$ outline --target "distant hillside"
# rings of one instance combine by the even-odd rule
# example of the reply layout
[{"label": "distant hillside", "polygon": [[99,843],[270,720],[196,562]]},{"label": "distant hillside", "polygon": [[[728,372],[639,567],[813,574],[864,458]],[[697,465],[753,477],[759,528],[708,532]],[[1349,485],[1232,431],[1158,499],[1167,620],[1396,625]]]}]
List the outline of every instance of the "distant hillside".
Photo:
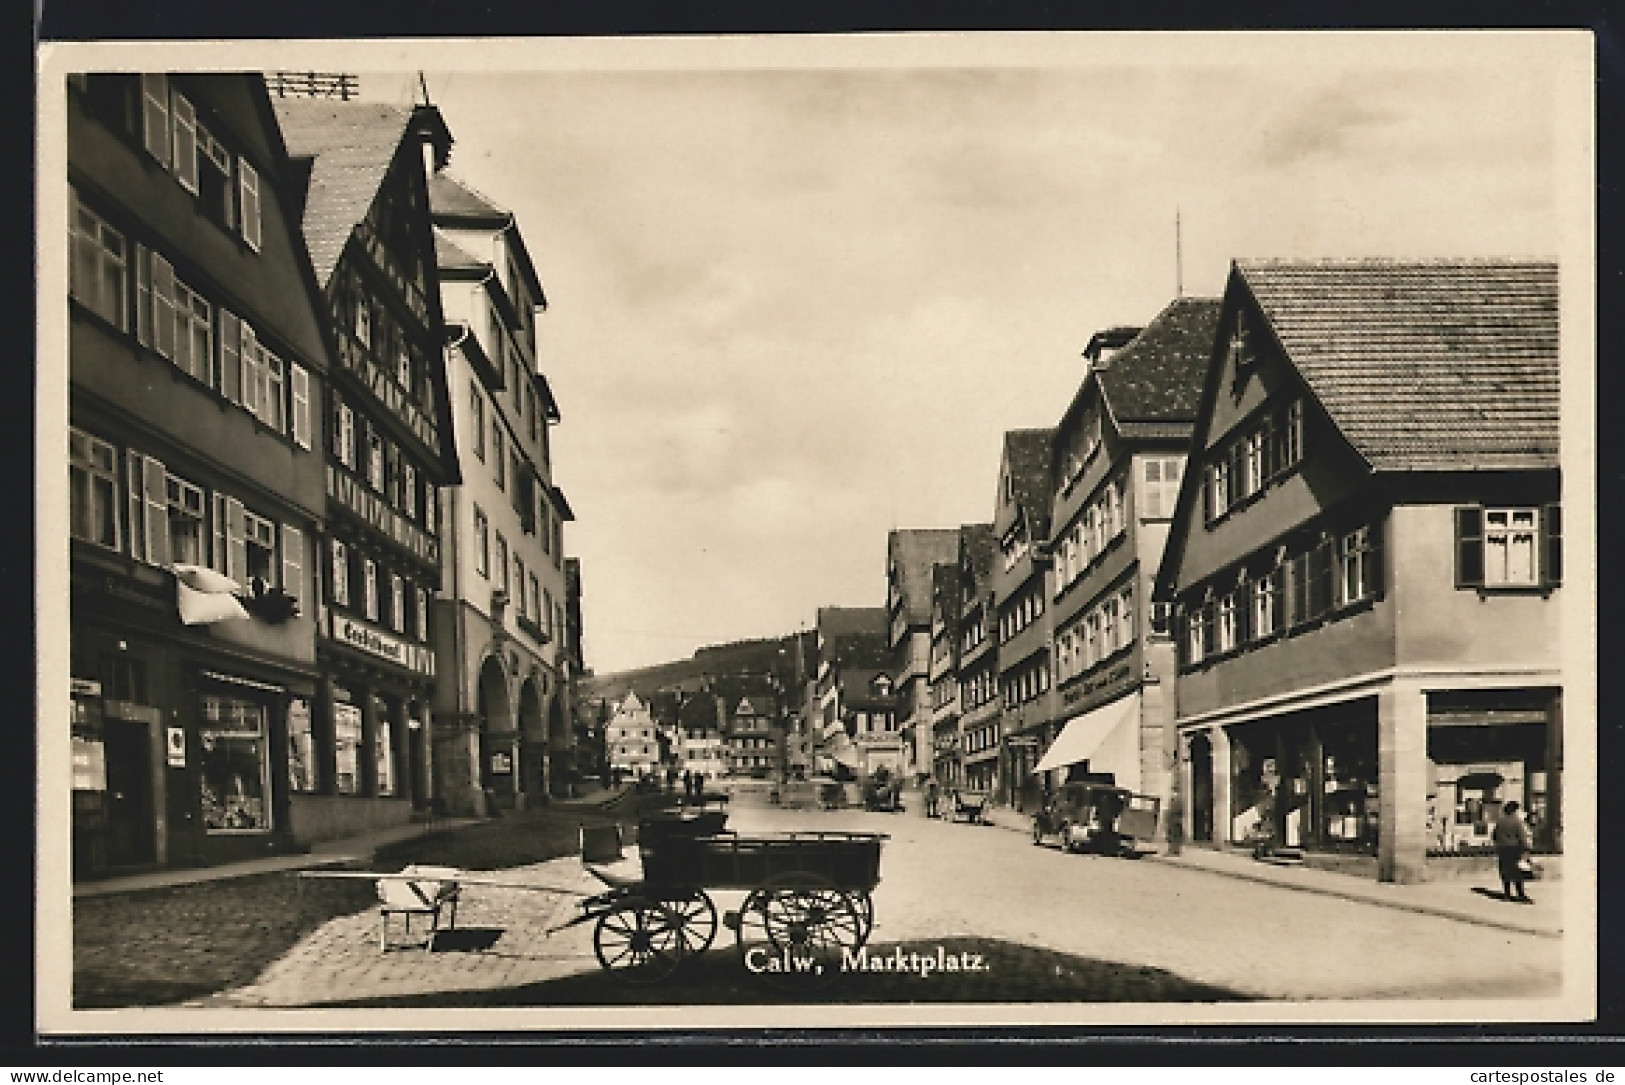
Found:
[{"label": "distant hillside", "polygon": [[667,662],[610,674],[594,675],[580,679],[578,697],[584,701],[602,697],[617,702],[633,689],[645,701],[658,690],[678,687],[698,689],[704,679],[751,674],[778,673],[782,682],[789,684],[795,680],[795,655],[796,633],[782,637],[751,640],[701,647],[690,659]]}]

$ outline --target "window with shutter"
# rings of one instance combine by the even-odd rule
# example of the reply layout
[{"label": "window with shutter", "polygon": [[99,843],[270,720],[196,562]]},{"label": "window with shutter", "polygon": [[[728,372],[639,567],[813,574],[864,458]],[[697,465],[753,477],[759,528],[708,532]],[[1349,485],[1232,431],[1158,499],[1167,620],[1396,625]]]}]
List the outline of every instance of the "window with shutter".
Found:
[{"label": "window with shutter", "polygon": [[1484,581],[1483,512],[1479,507],[1463,507],[1455,509],[1456,587],[1480,587]]},{"label": "window with shutter", "polygon": [[242,368],[241,357],[242,323],[236,315],[223,308],[219,308],[219,390],[230,400],[239,404],[242,400]]},{"label": "window with shutter", "polygon": [[1365,534],[1366,546],[1363,589],[1365,598],[1380,598],[1383,593],[1384,582],[1383,551],[1384,525],[1379,521],[1367,527]]},{"label": "window with shutter", "polygon": [[390,626],[394,631],[402,633],[406,632],[405,609],[406,591],[403,579],[398,574],[390,573],[390,579],[391,601],[389,619]]},{"label": "window with shutter", "polygon": [[226,526],[227,564],[226,575],[241,585],[245,585],[248,568],[246,510],[238,499],[227,497],[226,502],[227,519]]},{"label": "window with shutter", "polygon": [[1324,616],[1330,609],[1333,602],[1333,564],[1332,541],[1324,540],[1309,552],[1307,566],[1308,588],[1307,594],[1308,612],[1307,617],[1312,620]]},{"label": "window with shutter", "polygon": [[363,611],[367,619],[377,622],[379,614],[379,604],[377,579],[378,575],[377,564],[373,559],[362,559],[361,567]]},{"label": "window with shutter", "polygon": [[259,345],[255,331],[247,321],[240,321],[240,355],[242,370],[242,406],[257,417],[260,412],[260,398],[263,386],[262,369],[263,353]]},{"label": "window with shutter", "polygon": [[354,413],[349,405],[341,401],[336,403],[333,454],[347,467],[353,468],[355,464],[355,436]]},{"label": "window with shutter", "polygon": [[304,534],[298,529],[285,524],[281,528],[281,585],[284,591],[295,599],[301,611],[305,611],[305,588],[303,574],[304,550]]},{"label": "window with shutter", "polygon": [[289,368],[292,408],[291,428],[293,438],[296,444],[308,450],[312,447],[310,392],[308,372],[301,366],[295,363],[290,363]]},{"label": "window with shutter", "polygon": [[228,575],[229,549],[227,534],[227,525],[230,518],[225,495],[216,493],[213,497],[211,511],[212,524],[209,566],[223,575]]},{"label": "window with shutter", "polygon": [[167,76],[161,73],[142,73],[141,78],[143,105],[143,141],[147,152],[167,168],[172,162],[172,138],[169,113],[170,97]]},{"label": "window with shutter", "polygon": [[348,549],[345,543],[335,539],[330,542],[330,574],[333,600],[335,604],[348,607],[350,603],[349,578],[349,560]]},{"label": "window with shutter", "polygon": [[195,109],[188,99],[177,93],[172,99],[174,129],[173,134],[173,169],[176,177],[182,185],[194,194],[198,193],[197,126]]},{"label": "window with shutter", "polygon": [[153,311],[153,348],[164,357],[173,359],[175,355],[176,316],[174,299],[175,285],[172,267],[166,259],[156,253],[151,253],[151,288]]},{"label": "window with shutter", "polygon": [[257,172],[246,159],[238,158],[239,177],[239,200],[241,211],[241,230],[243,238],[250,248],[257,252],[261,246],[261,219],[259,181]]},{"label": "window with shutter", "polygon": [[150,457],[145,457],[143,480],[145,511],[146,560],[155,565],[166,566],[170,563],[167,476],[164,464]]},{"label": "window with shutter", "polygon": [[281,433],[286,431],[285,367],[284,360],[262,347],[262,366],[261,370],[264,387],[260,400],[262,421],[276,432]]},{"label": "window with shutter", "polygon": [[135,247],[135,274],[136,296],[135,330],[138,342],[149,347],[154,347],[153,310],[151,275],[151,250],[139,245]]}]

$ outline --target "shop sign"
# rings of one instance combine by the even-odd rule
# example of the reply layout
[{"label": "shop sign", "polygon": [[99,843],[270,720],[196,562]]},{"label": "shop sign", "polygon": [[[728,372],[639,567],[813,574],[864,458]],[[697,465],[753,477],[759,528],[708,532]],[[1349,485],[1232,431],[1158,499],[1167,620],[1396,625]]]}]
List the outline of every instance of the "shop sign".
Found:
[{"label": "shop sign", "polygon": [[1036,749],[1039,744],[1038,738],[1035,736],[1018,736],[1010,737],[1005,740],[1005,744],[1012,749]]},{"label": "shop sign", "polygon": [[102,689],[101,683],[96,680],[71,678],[71,692],[73,696],[95,697],[101,695]]},{"label": "shop sign", "polygon": [[1129,662],[1125,661],[1115,665],[1102,674],[1085,679],[1067,688],[1063,694],[1063,702],[1070,704],[1092,694],[1127,681],[1133,673]]},{"label": "shop sign", "polygon": [[170,726],[166,728],[166,741],[167,763],[170,768],[184,768],[186,764],[186,749],[185,732],[182,727]]},{"label": "shop sign", "polygon": [[431,677],[435,674],[434,657],[430,648],[414,644],[367,622],[334,613],[332,617],[332,637],[371,655]]},{"label": "shop sign", "polygon": [[506,752],[495,752],[490,755],[490,772],[495,775],[510,775],[512,770],[512,759],[510,754]]}]

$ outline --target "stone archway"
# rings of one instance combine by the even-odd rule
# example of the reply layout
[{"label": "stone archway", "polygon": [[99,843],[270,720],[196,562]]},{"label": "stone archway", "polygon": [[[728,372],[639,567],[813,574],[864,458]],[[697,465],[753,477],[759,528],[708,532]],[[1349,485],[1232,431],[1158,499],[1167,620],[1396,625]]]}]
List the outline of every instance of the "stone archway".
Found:
[{"label": "stone archway", "polygon": [[572,733],[563,707],[563,690],[556,692],[550,703],[547,726],[547,742],[549,754],[549,789],[554,797],[565,798],[569,797],[574,760],[572,750]]},{"label": "stone archway", "polygon": [[528,800],[538,801],[546,795],[545,738],[541,702],[536,676],[532,674],[523,683],[519,692],[517,723],[521,738],[520,757],[520,787]]},{"label": "stone archway", "polygon": [[488,655],[481,667],[476,689],[476,710],[479,731],[481,764],[479,774],[480,785],[489,799],[494,799],[499,806],[511,807],[517,788],[517,740],[506,675],[499,657]]}]

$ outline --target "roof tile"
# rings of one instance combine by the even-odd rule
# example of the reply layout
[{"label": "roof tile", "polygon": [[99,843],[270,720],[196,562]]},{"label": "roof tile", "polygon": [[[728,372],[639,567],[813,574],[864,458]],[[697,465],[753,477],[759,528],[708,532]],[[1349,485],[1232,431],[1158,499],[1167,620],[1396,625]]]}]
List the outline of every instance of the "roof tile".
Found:
[{"label": "roof tile", "polygon": [[1375,470],[1402,471],[1541,468],[1557,466],[1559,441],[1558,270],[1554,261],[1477,260],[1412,261],[1358,260],[1314,262],[1238,261],[1235,267],[1291,361],[1340,430]]}]

